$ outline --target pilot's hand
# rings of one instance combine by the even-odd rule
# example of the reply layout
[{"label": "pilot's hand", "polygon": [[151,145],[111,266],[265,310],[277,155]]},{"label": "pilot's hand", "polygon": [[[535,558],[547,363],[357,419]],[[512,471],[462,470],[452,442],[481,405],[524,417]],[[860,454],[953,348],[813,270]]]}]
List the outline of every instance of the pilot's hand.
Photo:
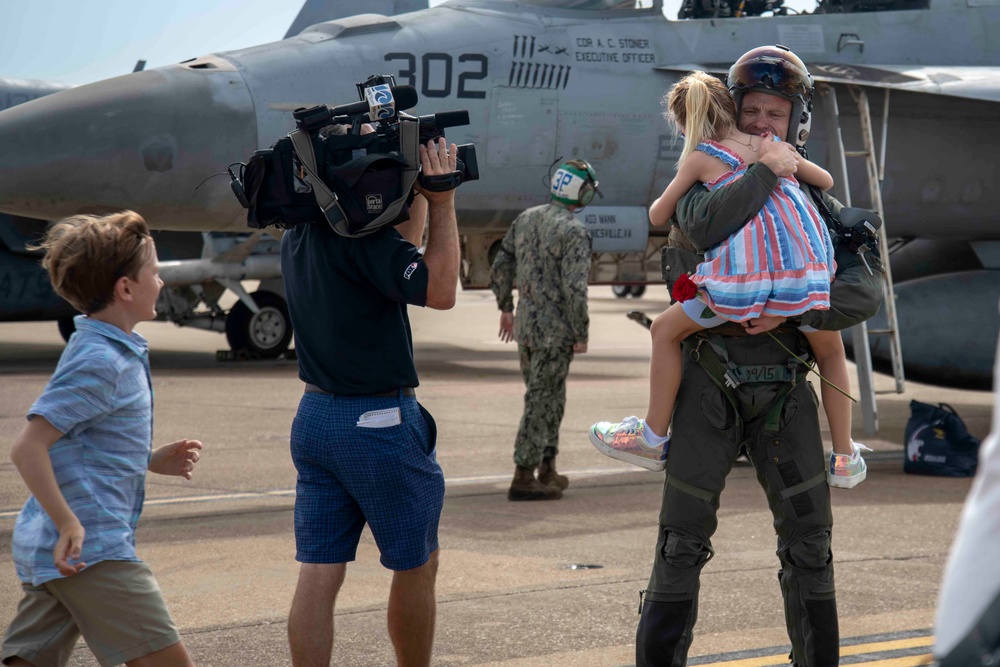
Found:
[{"label": "pilot's hand", "polygon": [[512,341],[514,336],[513,330],[514,326],[514,316],[513,312],[501,312],[500,322],[499,337],[502,342],[506,343]]},{"label": "pilot's hand", "polygon": [[573,354],[585,354],[588,350],[588,342],[578,342],[573,344]]},{"label": "pilot's hand", "polygon": [[796,172],[798,163],[796,149],[786,142],[775,142],[769,133],[763,136],[759,149],[759,162],[764,163],[779,177],[789,176]]},{"label": "pilot's hand", "polygon": [[766,315],[761,316],[741,323],[742,325],[749,334],[757,334],[772,330],[784,323],[788,319],[784,316]]},{"label": "pilot's hand", "polygon": [[[432,140],[425,145],[419,146],[422,174],[426,176],[432,176],[449,174],[457,170],[457,146],[453,142],[449,147],[444,138],[440,137],[436,142]],[[419,187],[419,182],[415,187],[416,191],[426,197],[429,203],[442,202],[454,198],[454,189],[442,192],[432,192]]]}]

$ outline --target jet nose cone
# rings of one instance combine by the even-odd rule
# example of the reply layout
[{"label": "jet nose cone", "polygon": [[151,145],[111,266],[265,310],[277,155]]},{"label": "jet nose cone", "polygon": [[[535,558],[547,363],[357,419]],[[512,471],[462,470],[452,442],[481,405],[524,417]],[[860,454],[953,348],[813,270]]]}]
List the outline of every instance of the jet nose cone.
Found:
[{"label": "jet nose cone", "polygon": [[209,56],[185,65],[177,65],[126,75],[58,93],[0,112],[0,211],[44,219],[56,219],[77,213],[129,209],[137,210],[153,227],[168,229],[220,228],[246,219],[229,188],[228,177],[216,176],[195,189],[206,178],[225,169],[230,163],[246,159],[257,147],[256,126],[252,101],[244,79],[227,60]]}]

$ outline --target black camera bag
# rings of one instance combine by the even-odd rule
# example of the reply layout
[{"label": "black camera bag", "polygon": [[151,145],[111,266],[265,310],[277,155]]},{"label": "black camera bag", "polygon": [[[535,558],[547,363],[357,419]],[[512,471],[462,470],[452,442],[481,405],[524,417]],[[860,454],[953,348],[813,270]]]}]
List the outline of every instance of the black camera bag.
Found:
[{"label": "black camera bag", "polygon": [[249,204],[247,218],[248,226],[260,229],[270,226],[286,228],[325,220],[317,205],[313,192],[297,192],[292,181],[294,155],[291,140],[286,136],[267,149],[258,150],[250,158],[244,170],[243,187]]},{"label": "black camera bag", "polygon": [[[333,176],[325,181],[337,198],[337,203],[346,220],[348,236],[360,235],[372,223],[384,214],[387,206],[405,196],[402,188],[403,172],[407,164],[400,156],[391,154],[369,154],[352,160],[338,167],[330,169]],[[408,201],[404,201],[396,216],[385,223],[392,224],[409,218]]]}]

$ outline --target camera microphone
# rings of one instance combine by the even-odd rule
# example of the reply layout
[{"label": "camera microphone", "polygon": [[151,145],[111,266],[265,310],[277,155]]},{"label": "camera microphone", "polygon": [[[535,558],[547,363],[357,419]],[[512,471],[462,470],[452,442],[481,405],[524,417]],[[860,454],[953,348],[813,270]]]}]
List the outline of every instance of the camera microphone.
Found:
[{"label": "camera microphone", "polygon": [[469,114],[467,110],[441,112],[427,116],[421,116],[420,119],[422,123],[426,120],[434,119],[431,122],[439,128],[445,128],[459,126],[469,125]]},{"label": "camera microphone", "polygon": [[358,102],[332,107],[329,112],[331,116],[354,116],[366,114],[371,121],[390,120],[395,116],[396,112],[412,108],[417,104],[417,94],[415,88],[409,85],[393,86],[383,84],[365,88],[365,99]]},{"label": "camera microphone", "polygon": [[429,140],[434,140],[444,135],[444,129],[449,127],[464,126],[469,124],[469,114],[467,110],[462,110],[458,111],[442,112],[418,117],[419,123],[420,142],[424,143]]}]

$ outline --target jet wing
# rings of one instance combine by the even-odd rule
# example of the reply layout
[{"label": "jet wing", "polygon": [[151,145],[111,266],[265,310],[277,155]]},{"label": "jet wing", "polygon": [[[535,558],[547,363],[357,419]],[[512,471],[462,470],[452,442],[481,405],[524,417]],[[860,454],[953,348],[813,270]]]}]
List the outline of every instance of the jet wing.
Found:
[{"label": "jet wing", "polygon": [[817,82],[862,85],[870,87],[946,96],[1000,103],[1000,67],[917,66],[850,66],[820,63],[816,65],[810,64],[809,68]]},{"label": "jet wing", "polygon": [[[808,67],[816,83],[843,84],[947,96],[991,102],[1000,102],[1000,68],[992,66],[986,67],[881,65],[873,66],[809,62]],[[725,75],[728,71],[728,65],[715,63],[656,66],[659,71],[683,73],[698,69],[717,75]]]}]

